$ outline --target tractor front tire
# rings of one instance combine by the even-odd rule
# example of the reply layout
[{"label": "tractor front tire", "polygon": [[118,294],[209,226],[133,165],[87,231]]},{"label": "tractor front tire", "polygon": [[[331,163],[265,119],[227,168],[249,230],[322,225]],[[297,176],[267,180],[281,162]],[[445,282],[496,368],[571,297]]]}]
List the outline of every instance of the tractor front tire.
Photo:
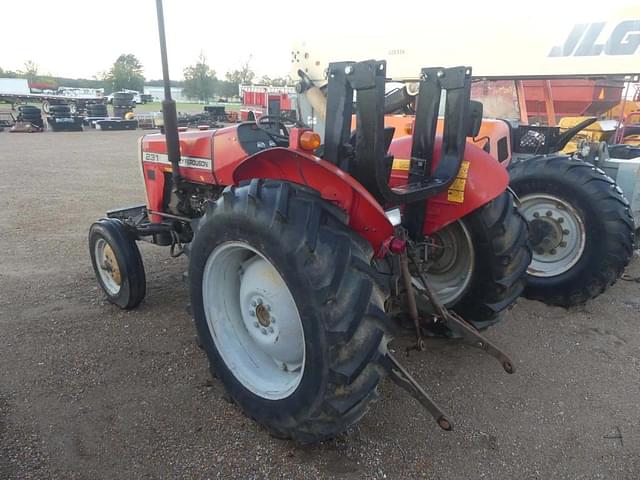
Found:
[{"label": "tractor front tire", "polygon": [[552,305],[567,307],[578,305],[598,296],[617,281],[632,258],[635,228],[628,202],[614,180],[607,176],[604,171],[587,162],[564,156],[554,156],[529,159],[517,163],[510,168],[510,186],[520,198],[522,212],[529,223],[533,259],[528,271],[525,296]]},{"label": "tractor front tire", "polygon": [[109,301],[123,309],[132,309],[138,306],[145,296],[146,290],[146,283],[144,267],[140,253],[135,241],[129,234],[125,226],[120,220],[112,218],[107,218],[99,220],[92,225],[89,232],[89,247],[92,264],[97,279]]},{"label": "tractor front tire", "polygon": [[379,363],[390,340],[388,319],[383,308],[385,297],[376,283],[371,265],[372,251],[371,246],[348,227],[345,214],[308,188],[286,182],[255,179],[241,187],[228,187],[198,223],[190,251],[189,272],[191,299],[196,328],[211,367],[237,405],[275,436],[303,443],[318,442],[343,432],[365,414],[371,401],[377,397],[377,385],[386,373]]}]

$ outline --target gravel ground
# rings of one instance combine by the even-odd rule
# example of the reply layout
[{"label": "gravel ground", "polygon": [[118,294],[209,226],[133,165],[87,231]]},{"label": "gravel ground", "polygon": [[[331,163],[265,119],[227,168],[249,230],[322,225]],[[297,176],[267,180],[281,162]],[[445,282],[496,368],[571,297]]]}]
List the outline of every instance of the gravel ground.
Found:
[{"label": "gravel ground", "polygon": [[[524,300],[488,335],[513,355],[518,371],[510,376],[503,373],[495,359],[453,342],[429,341],[427,352],[401,356],[406,365],[447,410],[455,423],[454,432],[441,432],[413,399],[386,380],[380,398],[360,424],[334,441],[306,448],[272,438],[228,401],[220,383],[209,376],[205,355],[195,346],[193,325],[186,309],[189,295],[181,277],[187,261],[170,259],[165,249],[143,245],[149,293],[137,311],[123,312],[105,302],[92,273],[87,250],[87,227],[107,209],[140,202],[145,199],[136,161],[137,132],[92,132],[76,133],[0,134],[0,376],[0,479],[274,478],[587,479],[636,479],[640,477],[640,328],[640,284],[622,281],[589,305],[568,311]],[[640,258],[636,257],[628,273],[640,276]],[[401,352],[407,343],[399,340],[395,347]]]}]

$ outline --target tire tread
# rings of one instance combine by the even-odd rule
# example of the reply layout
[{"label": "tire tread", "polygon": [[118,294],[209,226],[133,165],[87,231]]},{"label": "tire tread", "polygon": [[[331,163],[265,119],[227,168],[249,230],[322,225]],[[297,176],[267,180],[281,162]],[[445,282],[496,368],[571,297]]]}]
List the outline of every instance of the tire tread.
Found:
[{"label": "tire tread", "polygon": [[[377,360],[386,352],[386,347],[391,338],[386,327],[390,321],[382,309],[384,299],[371,266],[372,250],[347,226],[345,214],[322,199],[318,193],[305,187],[275,180],[253,180],[247,185],[226,188],[216,207],[210,206],[197,229],[213,228],[217,215],[230,215],[245,218],[249,203],[255,203],[254,220],[272,229],[277,223],[281,244],[286,245],[291,257],[305,277],[304,284],[310,286],[309,301],[319,313],[324,333],[328,362],[326,366],[326,385],[320,398],[305,407],[304,412],[277,418],[257,418],[250,412],[245,412],[261,423],[276,437],[291,439],[301,443],[317,442],[334,436],[344,431],[366,413],[372,400],[377,398],[377,385],[386,373]],[[198,231],[192,249],[198,248]]]},{"label": "tire tread", "polygon": [[510,167],[511,186],[519,194],[525,190],[528,181],[542,181],[549,182],[560,181],[580,192],[580,196],[589,204],[594,224],[592,228],[587,228],[587,233],[597,228],[603,238],[598,243],[597,251],[588,258],[589,263],[581,273],[558,284],[552,284],[539,278],[529,277],[529,281],[524,293],[528,298],[538,300],[548,304],[566,307],[582,304],[600,295],[620,277],[629,263],[633,252],[635,226],[630,211],[628,202],[614,180],[601,169],[581,160],[559,155],[558,156],[534,158],[519,162]]}]

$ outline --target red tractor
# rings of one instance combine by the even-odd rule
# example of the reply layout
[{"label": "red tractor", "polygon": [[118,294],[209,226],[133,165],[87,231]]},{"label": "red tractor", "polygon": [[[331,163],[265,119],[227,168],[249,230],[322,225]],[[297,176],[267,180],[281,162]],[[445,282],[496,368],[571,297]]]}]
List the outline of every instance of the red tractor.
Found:
[{"label": "red tractor", "polygon": [[[384,128],[385,61],[331,63],[329,70],[325,142],[300,122],[289,131],[279,117],[264,116],[257,121],[214,130],[177,133],[175,104],[170,98],[161,0],[157,0],[166,98],[163,104],[166,136],[152,133],[141,138],[139,155],[147,194],[147,205],[109,211],[106,217],[93,224],[89,234],[90,255],[98,281],[110,301],[124,309],[136,308],[146,294],[145,274],[137,240],[170,247],[172,256],[188,254],[191,304],[199,341],[208,356],[211,368],[240,408],[278,437],[310,443],[337,435],[362,417],[377,394],[377,386],[385,374],[415,397],[446,431],[453,425],[387,348],[393,334],[408,326],[415,333],[417,348],[424,348],[423,335],[452,335],[496,357],[508,374],[515,370],[510,359],[478,331],[498,321],[522,292],[531,255],[527,240],[527,227],[508,189],[508,174],[484,150],[465,143],[466,137],[477,133],[481,119],[481,104],[470,101],[471,68],[423,68],[419,103],[407,175],[391,177],[392,156],[388,153],[394,130]],[[471,247],[462,258],[453,258],[442,243],[464,241]],[[443,135],[435,135],[441,92],[447,91]],[[439,268],[453,273],[433,284]],[[358,118],[355,132],[351,132],[352,111]]]}]

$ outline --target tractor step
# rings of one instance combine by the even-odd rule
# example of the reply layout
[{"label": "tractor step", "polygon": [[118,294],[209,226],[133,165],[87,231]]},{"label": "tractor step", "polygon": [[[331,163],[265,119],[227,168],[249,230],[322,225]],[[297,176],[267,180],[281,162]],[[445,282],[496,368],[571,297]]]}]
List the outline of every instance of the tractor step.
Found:
[{"label": "tractor step", "polygon": [[420,192],[433,190],[436,191],[442,191],[443,186],[447,184],[448,180],[434,177],[432,177],[425,180],[398,186],[391,189],[396,195],[403,196],[409,196]]},{"label": "tractor step", "polygon": [[106,216],[109,218],[115,218],[119,219],[123,221],[131,220],[142,219],[146,218],[147,214],[147,209],[146,205],[142,204],[116,209],[111,209],[106,212]]}]

